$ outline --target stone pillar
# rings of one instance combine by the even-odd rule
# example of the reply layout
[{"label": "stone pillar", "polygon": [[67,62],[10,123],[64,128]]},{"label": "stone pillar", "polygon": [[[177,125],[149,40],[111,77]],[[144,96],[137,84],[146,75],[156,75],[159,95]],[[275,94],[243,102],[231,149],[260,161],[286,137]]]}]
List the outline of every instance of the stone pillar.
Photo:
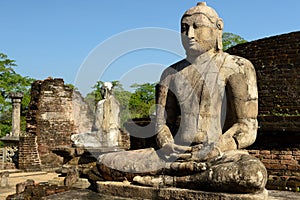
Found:
[{"label": "stone pillar", "polygon": [[8,96],[10,96],[12,103],[12,136],[20,137],[20,123],[21,122],[20,117],[21,107],[21,103],[23,96],[23,94],[19,92],[13,92]]}]

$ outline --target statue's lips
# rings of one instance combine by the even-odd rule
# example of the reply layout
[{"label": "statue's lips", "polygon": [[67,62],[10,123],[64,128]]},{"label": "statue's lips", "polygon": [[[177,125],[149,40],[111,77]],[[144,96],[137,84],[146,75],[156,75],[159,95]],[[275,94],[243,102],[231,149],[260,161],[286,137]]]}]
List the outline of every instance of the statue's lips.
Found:
[{"label": "statue's lips", "polygon": [[191,46],[196,45],[198,45],[198,42],[194,40],[190,40],[186,43]]}]

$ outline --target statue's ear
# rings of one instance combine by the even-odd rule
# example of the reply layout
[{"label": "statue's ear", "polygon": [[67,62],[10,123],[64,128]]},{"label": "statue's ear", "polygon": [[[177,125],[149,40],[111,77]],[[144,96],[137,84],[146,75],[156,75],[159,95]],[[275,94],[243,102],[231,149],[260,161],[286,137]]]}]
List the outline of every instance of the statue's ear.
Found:
[{"label": "statue's ear", "polygon": [[222,38],[222,31],[224,27],[224,24],[222,19],[220,18],[216,21],[216,25],[218,29],[219,34],[218,32],[217,42],[217,46],[218,50],[222,50],[223,49]]},{"label": "statue's ear", "polygon": [[216,21],[216,25],[219,30],[223,30],[224,26],[223,20],[220,18]]}]

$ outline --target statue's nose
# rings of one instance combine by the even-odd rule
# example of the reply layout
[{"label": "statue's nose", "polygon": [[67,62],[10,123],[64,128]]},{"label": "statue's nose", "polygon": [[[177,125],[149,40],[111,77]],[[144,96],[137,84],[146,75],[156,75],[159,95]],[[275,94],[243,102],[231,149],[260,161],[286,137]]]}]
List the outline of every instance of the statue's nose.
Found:
[{"label": "statue's nose", "polygon": [[192,39],[194,39],[194,30],[193,26],[190,26],[188,30],[188,32],[187,36]]}]

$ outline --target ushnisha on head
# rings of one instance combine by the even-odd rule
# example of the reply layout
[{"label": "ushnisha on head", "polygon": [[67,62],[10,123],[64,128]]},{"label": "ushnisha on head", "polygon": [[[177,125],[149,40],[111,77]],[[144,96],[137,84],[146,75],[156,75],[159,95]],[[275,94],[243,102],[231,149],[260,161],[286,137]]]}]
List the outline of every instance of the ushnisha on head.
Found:
[{"label": "ushnisha on head", "polygon": [[197,56],[202,54],[212,49],[215,49],[215,51],[220,51],[223,49],[222,40],[223,21],[218,15],[215,10],[207,6],[205,2],[200,2],[196,6],[191,8],[185,12],[181,20],[181,24],[182,42],[188,56]]}]

